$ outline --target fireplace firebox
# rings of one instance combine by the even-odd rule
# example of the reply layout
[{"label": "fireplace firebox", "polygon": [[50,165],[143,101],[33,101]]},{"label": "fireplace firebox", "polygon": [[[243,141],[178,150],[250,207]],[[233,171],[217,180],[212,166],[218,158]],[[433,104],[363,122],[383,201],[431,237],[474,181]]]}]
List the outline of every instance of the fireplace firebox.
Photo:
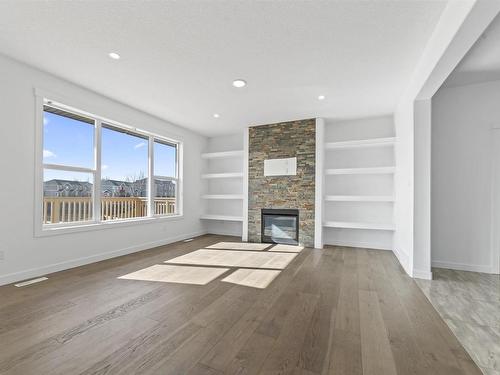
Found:
[{"label": "fireplace firebox", "polygon": [[276,243],[296,245],[298,244],[299,236],[299,209],[261,209],[261,242],[266,243]]}]

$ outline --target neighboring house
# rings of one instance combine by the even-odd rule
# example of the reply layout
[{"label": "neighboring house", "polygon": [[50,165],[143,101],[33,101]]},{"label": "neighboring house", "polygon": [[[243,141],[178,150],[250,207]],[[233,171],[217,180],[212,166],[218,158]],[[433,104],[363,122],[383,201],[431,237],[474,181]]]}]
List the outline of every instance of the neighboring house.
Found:
[{"label": "neighboring house", "polygon": [[155,180],[155,186],[156,192],[155,196],[158,197],[175,197],[175,192],[176,188],[174,183],[171,181],[159,180]]},{"label": "neighboring house", "polygon": [[137,196],[141,196],[139,192],[134,193],[133,183],[117,180],[106,179],[101,181],[101,188],[102,196],[111,197],[124,197]]},{"label": "neighboring house", "polygon": [[[92,197],[93,184],[89,182],[85,182],[66,180],[55,179],[44,182],[44,197]],[[101,188],[102,196],[109,197],[147,197],[147,178],[132,182],[107,179],[101,181]],[[155,180],[155,185],[156,197],[175,197],[175,184],[171,181]]]},{"label": "neighboring house", "polygon": [[44,197],[90,197],[92,194],[92,183],[88,182],[75,181],[54,179],[44,182]]},{"label": "neighboring house", "polygon": [[[174,182],[167,180],[162,180],[154,179],[155,191],[155,197],[175,197],[175,190],[176,190]],[[134,183],[141,187],[141,191],[146,197],[147,182],[147,178],[135,181]]]}]

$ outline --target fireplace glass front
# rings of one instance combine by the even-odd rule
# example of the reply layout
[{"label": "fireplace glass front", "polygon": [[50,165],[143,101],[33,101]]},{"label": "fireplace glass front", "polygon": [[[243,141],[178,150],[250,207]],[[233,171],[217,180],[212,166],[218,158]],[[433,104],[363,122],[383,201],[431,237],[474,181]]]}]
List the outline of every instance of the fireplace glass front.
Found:
[{"label": "fireplace glass front", "polygon": [[277,243],[297,245],[299,236],[299,211],[296,209],[262,209],[261,214],[261,221],[262,225],[261,232],[261,241],[264,243]]}]

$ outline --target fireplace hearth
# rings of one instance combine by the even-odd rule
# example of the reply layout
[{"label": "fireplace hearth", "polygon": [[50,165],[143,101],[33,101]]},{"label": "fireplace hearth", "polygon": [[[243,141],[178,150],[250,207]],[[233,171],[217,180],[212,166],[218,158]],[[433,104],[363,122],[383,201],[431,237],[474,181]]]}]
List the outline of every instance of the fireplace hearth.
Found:
[{"label": "fireplace hearth", "polygon": [[299,234],[299,209],[261,209],[261,242],[266,243],[276,243],[296,245],[298,244]]}]

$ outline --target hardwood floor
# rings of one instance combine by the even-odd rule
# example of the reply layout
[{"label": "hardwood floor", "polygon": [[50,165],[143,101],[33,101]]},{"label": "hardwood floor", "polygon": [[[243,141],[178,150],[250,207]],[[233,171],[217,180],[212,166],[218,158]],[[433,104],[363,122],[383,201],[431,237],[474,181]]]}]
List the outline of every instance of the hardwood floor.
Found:
[{"label": "hardwood floor", "polygon": [[[327,246],[324,250],[306,249],[294,254],[290,262],[267,286],[258,279],[263,272],[243,272],[222,282],[237,269],[267,269],[270,260],[282,266],[284,257],[270,255],[251,260],[251,267],[246,267],[242,257],[231,254],[239,267],[220,265],[230,271],[209,273],[210,282],[202,285],[118,278],[168,261],[168,268],[176,264],[175,258],[222,241],[235,241],[232,237],[207,235],[188,242],[182,242],[50,275],[48,281],[21,288],[10,286],[0,287],[0,374],[189,374],[193,375],[246,374],[342,374],[346,375],[399,374],[481,374],[477,367],[413,280],[406,275],[391,252]],[[164,278],[165,274],[154,268],[148,277]],[[250,287],[233,283],[242,281],[262,287]],[[210,264],[211,251],[203,253],[209,257],[201,261]],[[197,283],[208,282],[204,277],[191,280]],[[182,272],[175,277],[188,277]],[[182,267],[203,267],[183,264]]]},{"label": "hardwood floor", "polygon": [[423,280],[417,280],[417,283],[468,352],[477,365],[481,367],[484,374],[491,375],[500,375],[500,275],[486,274],[482,273],[433,268],[433,281]]}]

